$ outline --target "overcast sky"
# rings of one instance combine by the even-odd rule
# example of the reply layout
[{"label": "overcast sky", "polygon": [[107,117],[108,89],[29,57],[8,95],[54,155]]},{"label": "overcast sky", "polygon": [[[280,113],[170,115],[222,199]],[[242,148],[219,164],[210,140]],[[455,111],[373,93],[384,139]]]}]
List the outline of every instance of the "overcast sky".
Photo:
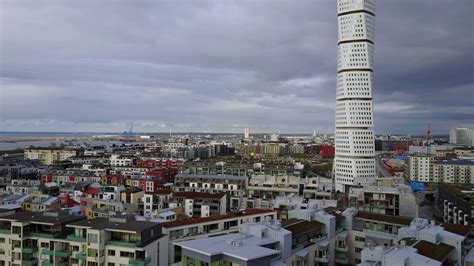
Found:
[{"label": "overcast sky", "polygon": [[[0,131],[124,131],[133,120],[136,131],[167,131],[170,125],[174,131],[242,132],[245,126],[255,132],[311,133],[314,128],[319,132],[334,132],[336,82],[337,38],[336,0],[238,1],[80,1],[0,0]],[[474,0],[377,0],[374,82],[375,133],[424,133],[428,123],[432,124],[434,134],[447,133],[452,126],[474,124]]]}]

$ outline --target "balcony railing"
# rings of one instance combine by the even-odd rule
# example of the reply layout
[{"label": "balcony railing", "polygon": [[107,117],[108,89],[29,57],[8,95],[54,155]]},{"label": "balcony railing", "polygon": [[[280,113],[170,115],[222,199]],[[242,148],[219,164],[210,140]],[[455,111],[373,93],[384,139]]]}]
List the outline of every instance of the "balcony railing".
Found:
[{"label": "balcony railing", "polygon": [[106,245],[110,245],[126,247],[137,247],[135,246],[139,243],[122,242],[118,241],[107,240],[109,241],[106,241]]},{"label": "balcony railing", "polygon": [[23,259],[22,262],[22,266],[34,266],[38,264],[38,260],[36,258],[33,258],[29,259]]},{"label": "balcony railing", "polygon": [[335,250],[341,252],[346,252],[348,251],[348,247],[346,246],[342,247],[338,246],[335,246]]},{"label": "balcony railing", "polygon": [[72,234],[73,235],[68,235],[67,238],[68,240],[82,242],[86,242],[86,237],[84,237],[76,236]]},{"label": "balcony railing", "polygon": [[86,253],[80,253],[76,254],[75,258],[79,260],[86,260],[87,258],[87,257]]},{"label": "balcony railing", "polygon": [[130,259],[129,261],[129,265],[138,266],[145,266],[150,263],[151,263],[151,257],[145,257],[147,258],[139,259]]},{"label": "balcony railing", "polygon": [[22,250],[23,253],[31,254],[34,253],[38,251],[38,247],[24,247]]},{"label": "balcony railing", "polygon": [[5,229],[0,229],[0,234],[5,234],[10,235],[11,234],[11,230]]},{"label": "balcony railing", "polygon": [[343,264],[348,264],[348,259],[346,258],[336,257],[335,260],[336,263]]},{"label": "balcony railing", "polygon": [[324,263],[329,263],[329,258],[325,257],[315,257],[315,262]]},{"label": "balcony railing", "polygon": [[46,255],[58,257],[67,257],[71,256],[71,251],[67,250],[56,250],[42,249],[41,254]]},{"label": "balcony railing", "polygon": [[42,265],[45,266],[66,266],[69,264],[66,262],[59,263],[55,262],[57,263],[52,263],[46,260],[44,260],[43,262],[42,260]]},{"label": "balcony railing", "polygon": [[363,229],[363,232],[367,234],[377,235],[386,237],[397,238],[398,236],[398,234],[394,234],[386,232],[376,231],[375,230]]},{"label": "balcony railing", "polygon": [[55,238],[59,236],[59,234],[47,233],[32,232],[28,234],[30,235],[29,236],[33,237],[50,238]]}]

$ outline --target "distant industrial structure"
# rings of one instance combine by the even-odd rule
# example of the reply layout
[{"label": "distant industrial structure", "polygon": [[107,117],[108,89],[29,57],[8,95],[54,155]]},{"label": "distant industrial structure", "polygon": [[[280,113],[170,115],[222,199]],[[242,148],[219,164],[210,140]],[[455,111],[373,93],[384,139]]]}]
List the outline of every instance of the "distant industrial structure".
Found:
[{"label": "distant industrial structure", "polygon": [[474,133],[474,128],[460,127],[453,129],[450,132],[450,136],[449,141],[451,144],[455,144],[468,146],[470,147],[474,146],[474,137],[473,139]]}]

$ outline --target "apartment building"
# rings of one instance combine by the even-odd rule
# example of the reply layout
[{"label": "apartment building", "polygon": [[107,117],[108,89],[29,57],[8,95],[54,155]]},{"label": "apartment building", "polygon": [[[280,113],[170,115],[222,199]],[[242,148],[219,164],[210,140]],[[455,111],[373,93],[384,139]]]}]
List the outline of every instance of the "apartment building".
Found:
[{"label": "apartment building", "polygon": [[474,193],[472,186],[459,186],[444,184],[442,184],[437,187],[435,195],[435,213],[446,223],[461,225],[470,225],[474,220]]},{"label": "apartment building", "polygon": [[77,156],[77,152],[75,150],[59,148],[43,148],[37,147],[35,148],[24,149],[24,158],[31,160],[38,160],[44,165],[50,165],[54,163],[66,160],[71,157]]},{"label": "apartment building", "polygon": [[67,212],[44,212],[42,213],[19,213],[4,217],[0,217],[0,239],[5,240],[0,242],[0,260],[6,265],[57,265],[61,266],[72,265],[82,266],[89,265],[163,265],[159,259],[160,252],[167,252],[167,238],[161,232],[161,224],[135,220],[133,216],[121,216],[108,219],[102,218],[87,220],[85,216],[72,215]]},{"label": "apartment building", "polygon": [[110,165],[113,166],[132,166],[133,164],[133,158],[131,157],[118,154],[112,154],[110,157]]},{"label": "apartment building", "polygon": [[166,202],[170,200],[173,194],[172,190],[161,190],[150,193],[148,192],[143,195],[138,205],[139,209],[139,214],[147,217],[151,217],[153,213],[157,213],[163,210],[167,207]]},{"label": "apartment building", "polygon": [[408,177],[413,181],[425,182],[448,183],[474,184],[474,161],[460,159],[444,158],[435,158],[434,156],[424,155],[416,155],[412,156],[409,156],[406,175]]},{"label": "apartment building", "polygon": [[169,252],[166,256],[166,260],[171,264],[181,261],[182,252],[181,247],[173,244],[183,241],[204,238],[220,235],[239,232],[239,225],[246,223],[250,223],[276,219],[277,215],[276,211],[259,209],[247,209],[247,210],[235,213],[231,212],[226,214],[199,218],[190,218],[163,223],[163,233],[169,235]]},{"label": "apartment building", "polygon": [[292,176],[258,175],[255,174],[251,176],[248,185],[248,196],[258,198],[267,198],[272,199],[277,196],[282,196],[294,193],[298,194],[300,186],[301,180],[300,176]]},{"label": "apartment building", "polygon": [[74,264],[71,258],[72,253],[81,249],[83,246],[76,242],[72,242],[67,239],[67,236],[73,233],[73,229],[66,227],[67,224],[87,219],[85,216],[81,216],[71,215],[67,212],[24,212],[6,216],[0,218],[0,264],[5,265],[60,265],[64,266]]},{"label": "apartment building", "polygon": [[281,176],[301,176],[302,172],[302,168],[298,164],[284,165],[268,165],[260,163],[251,164],[247,163],[233,163],[219,162],[215,163],[209,162],[198,162],[188,162],[180,167],[180,172],[183,173],[195,174],[212,175],[224,175],[247,176],[258,175]]},{"label": "apartment building", "polygon": [[398,238],[399,242],[391,246],[377,246],[365,247],[362,251],[362,263],[360,265],[405,266],[424,265],[465,265],[464,262],[466,256],[473,243],[465,238],[470,234],[471,226],[445,227],[442,225],[438,225],[425,219],[415,218],[409,225],[398,230]]},{"label": "apartment building", "polygon": [[76,258],[80,265],[105,265],[109,266],[130,265],[167,265],[162,254],[167,253],[168,243],[168,239],[162,232],[162,226],[160,223],[136,220],[134,215],[122,215],[108,218],[99,218],[68,224],[67,227],[74,229],[74,235],[69,237],[81,242],[87,244],[81,251],[76,254]]},{"label": "apartment building", "polygon": [[354,265],[362,262],[361,251],[368,246],[392,246],[397,241],[399,229],[410,225],[412,218],[408,218],[397,216],[385,215],[359,211],[353,208],[349,208],[340,213],[344,217],[344,221],[347,232],[347,244],[348,248],[346,264]]},{"label": "apartment building", "polygon": [[247,193],[248,178],[245,176],[214,175],[185,174],[178,174],[176,177],[174,190],[180,192],[186,191],[197,192],[218,193],[222,192],[227,194],[230,199],[230,208],[234,208],[239,209],[244,202],[244,198]]},{"label": "apartment building", "polygon": [[435,162],[433,171],[434,177],[435,182],[451,183],[474,184],[474,161],[457,159],[440,159]]},{"label": "apartment building", "polygon": [[121,190],[120,199],[121,203],[128,205],[132,208],[129,210],[133,213],[138,213],[139,209],[139,204],[141,200],[145,193],[144,191],[139,188],[135,187],[124,190],[122,192]]},{"label": "apartment building", "polygon": [[175,245],[180,247],[182,251],[182,265],[245,265],[249,266],[254,265],[270,265],[277,258],[281,257],[285,258],[291,255],[291,232],[276,225],[269,223],[256,223],[240,225],[238,233],[201,239],[178,242]]},{"label": "apartment building", "polygon": [[418,212],[418,206],[415,195],[409,187],[405,185],[403,179],[390,178],[390,185],[368,186],[361,188],[352,188],[349,194],[349,207],[354,207],[361,211],[370,212],[389,215],[409,217],[416,217]]},{"label": "apartment building", "polygon": [[97,177],[96,173],[91,171],[83,170],[76,170],[69,169],[65,170],[50,170],[45,173],[41,176],[41,180],[43,183],[54,182],[60,185],[70,183],[76,183],[81,182],[92,181],[92,177]]},{"label": "apartment building", "polygon": [[190,217],[207,217],[215,215],[225,214],[227,211],[227,199],[226,194],[221,192],[219,193],[193,192],[177,192],[173,193],[173,200],[168,202],[169,208],[180,207],[184,209],[184,214]]}]

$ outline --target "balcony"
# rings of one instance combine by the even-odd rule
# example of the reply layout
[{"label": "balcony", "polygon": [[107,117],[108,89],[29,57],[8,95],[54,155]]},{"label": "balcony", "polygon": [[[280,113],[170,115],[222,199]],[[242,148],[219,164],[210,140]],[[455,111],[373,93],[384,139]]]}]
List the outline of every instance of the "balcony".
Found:
[{"label": "balcony", "polygon": [[34,253],[38,251],[38,247],[24,247],[22,250],[23,253],[30,254]]},{"label": "balcony", "polygon": [[9,235],[11,234],[11,230],[7,229],[0,229],[0,234],[4,234]]},{"label": "balcony", "polygon": [[38,264],[38,260],[36,258],[33,258],[29,259],[23,259],[22,264],[22,266],[34,266]]},{"label": "balcony", "polygon": [[335,259],[335,263],[342,264],[348,264],[348,258],[340,258],[336,257]]},{"label": "balcony", "polygon": [[136,247],[136,246],[138,243],[123,242],[117,241],[108,240],[105,244],[108,245],[118,246],[125,247]]},{"label": "balcony", "polygon": [[45,266],[68,266],[68,263],[67,262],[57,263],[59,262],[53,263],[46,260],[44,260],[43,262],[42,260],[42,265]]},{"label": "balcony", "polygon": [[86,253],[79,253],[77,254],[76,254],[75,258],[79,260],[84,260],[84,262],[87,258],[87,257]]},{"label": "balcony", "polygon": [[315,257],[315,262],[320,263],[329,263],[329,258],[325,257]]},{"label": "balcony", "polygon": [[129,265],[138,266],[144,266],[150,263],[151,261],[151,257],[145,257],[147,258],[139,259],[130,259],[129,261]]},{"label": "balcony", "polygon": [[341,252],[348,252],[348,247],[346,246],[343,247],[339,246],[335,246],[335,250]]},{"label": "balcony", "polygon": [[33,232],[28,235],[32,237],[47,238],[55,238],[59,236],[58,234],[48,233],[41,233],[37,232]]},{"label": "balcony", "polygon": [[384,239],[391,238],[397,238],[398,236],[398,234],[394,234],[386,232],[377,231],[365,229],[363,229],[363,232],[370,236],[375,237],[379,236],[380,237]]},{"label": "balcony", "polygon": [[58,257],[68,258],[67,257],[71,256],[71,251],[67,250],[56,250],[42,249],[41,254],[46,255]]},{"label": "balcony", "polygon": [[76,236],[72,234],[73,235],[68,235],[67,238],[68,240],[80,242],[86,242],[86,238],[85,237],[77,236]]}]

